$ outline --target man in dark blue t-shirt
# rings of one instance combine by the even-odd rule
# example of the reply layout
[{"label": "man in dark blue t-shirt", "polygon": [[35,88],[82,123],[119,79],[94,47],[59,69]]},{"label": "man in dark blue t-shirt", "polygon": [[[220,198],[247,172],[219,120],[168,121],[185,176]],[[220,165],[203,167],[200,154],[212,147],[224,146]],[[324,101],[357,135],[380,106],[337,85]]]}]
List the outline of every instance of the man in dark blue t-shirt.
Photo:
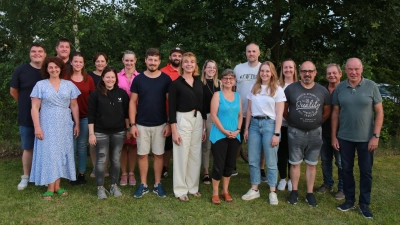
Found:
[{"label": "man in dark blue t-shirt", "polygon": [[12,77],[10,88],[10,93],[14,99],[18,102],[18,122],[23,152],[22,158],[23,170],[24,175],[21,176],[21,181],[17,187],[18,190],[22,190],[26,188],[28,184],[32,161],[34,140],[35,136],[33,122],[31,116],[31,100],[30,95],[35,84],[42,79],[40,71],[43,62],[46,56],[46,52],[44,46],[38,43],[33,43],[30,48],[30,63],[23,64],[16,69]]},{"label": "man in dark blue t-shirt", "polygon": [[151,48],[146,51],[145,62],[148,69],[137,76],[133,81],[131,87],[131,97],[129,107],[130,127],[130,131],[137,141],[137,147],[138,161],[140,173],[141,183],[135,192],[133,196],[137,198],[141,197],[149,191],[147,183],[148,161],[148,156],[151,148],[154,156],[154,170],[155,182],[153,192],[160,197],[166,197],[165,191],[161,184],[161,175],[163,164],[163,156],[164,152],[165,138],[170,135],[171,130],[167,120],[166,103],[169,87],[172,82],[170,77],[158,69],[161,61],[159,50]]}]

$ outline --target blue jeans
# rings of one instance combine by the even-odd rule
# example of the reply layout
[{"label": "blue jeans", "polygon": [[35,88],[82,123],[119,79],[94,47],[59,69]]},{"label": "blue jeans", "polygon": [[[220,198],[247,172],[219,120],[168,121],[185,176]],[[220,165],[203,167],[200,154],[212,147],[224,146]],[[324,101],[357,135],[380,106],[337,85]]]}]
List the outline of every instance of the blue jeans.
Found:
[{"label": "blue jeans", "polygon": [[87,153],[88,133],[88,120],[87,118],[83,118],[81,119],[80,120],[80,133],[78,137],[73,139],[74,141],[74,156],[78,155],[78,172],[83,173],[86,171]]},{"label": "blue jeans", "polygon": [[340,147],[341,162],[342,166],[343,174],[343,189],[346,201],[354,204],[356,200],[355,197],[355,181],[353,172],[355,153],[357,148],[359,171],[360,169],[360,182],[359,184],[360,188],[359,203],[360,207],[367,206],[370,204],[370,197],[372,186],[372,171],[374,151],[368,153],[368,142],[354,142],[338,139]]},{"label": "blue jeans", "polygon": [[264,153],[267,170],[267,177],[269,186],[274,187],[276,186],[278,175],[277,160],[278,162],[277,156],[278,146],[272,147],[271,144],[271,139],[274,134],[275,130],[275,120],[269,119],[258,119],[252,118],[248,133],[248,149],[249,161],[250,179],[252,185],[256,185],[260,184],[260,161],[262,148],[264,151]]},{"label": "blue jeans", "polygon": [[105,173],[106,161],[108,153],[110,153],[110,168],[109,173],[110,171],[111,184],[117,184],[119,176],[120,166],[120,160],[122,148],[126,134],[125,130],[117,133],[111,134],[99,133],[95,132],[97,142],[95,147],[96,153],[95,178],[96,177],[97,186],[104,186],[104,177]]},{"label": "blue jeans", "polygon": [[338,170],[338,190],[343,190],[343,179],[342,172],[341,159],[340,152],[335,150],[332,146],[331,143],[331,138],[329,138],[322,136],[323,145],[322,143],[322,145],[320,155],[321,153],[322,168],[324,184],[328,185],[328,186],[332,187],[334,183],[332,174],[333,172],[332,164],[333,156],[335,156],[335,165],[337,166]]}]

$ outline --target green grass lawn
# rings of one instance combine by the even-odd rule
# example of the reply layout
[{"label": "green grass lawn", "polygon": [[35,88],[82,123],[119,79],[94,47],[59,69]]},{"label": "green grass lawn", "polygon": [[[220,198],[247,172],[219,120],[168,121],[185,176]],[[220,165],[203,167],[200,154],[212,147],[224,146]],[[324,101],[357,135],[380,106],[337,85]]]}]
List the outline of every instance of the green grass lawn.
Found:
[{"label": "green grass lawn", "polygon": [[[46,191],[46,187],[34,186],[31,182],[28,188],[19,192],[16,187],[20,180],[22,166],[19,158],[7,159],[0,159],[0,194],[0,224],[7,224],[308,224],[400,224],[400,218],[400,175],[399,164],[400,156],[377,156],[375,160],[373,170],[373,185],[370,208],[374,215],[374,220],[364,219],[357,210],[346,212],[337,211],[336,207],[343,201],[338,201],[333,198],[334,192],[325,194],[315,194],[319,207],[309,207],[304,200],[306,187],[305,189],[304,164],[302,170],[299,191],[299,201],[296,206],[287,203],[288,191],[278,191],[279,206],[270,206],[268,199],[269,188],[266,183],[260,184],[261,198],[250,201],[244,201],[239,198],[250,188],[248,166],[239,158],[237,162],[239,175],[231,179],[230,192],[234,199],[232,203],[223,202],[218,206],[211,204],[212,186],[200,183],[201,198],[191,197],[189,202],[180,202],[173,196],[172,187],[172,176],[165,178],[163,184],[167,192],[167,198],[159,198],[153,193],[146,194],[140,200],[132,197],[135,187],[127,186],[121,188],[124,196],[119,198],[110,197],[105,200],[97,200],[95,180],[89,177],[90,167],[86,175],[89,184],[76,187],[70,185],[66,180],[62,180],[62,186],[69,191],[69,196],[65,197],[56,196],[50,201],[42,200],[41,195]],[[316,187],[322,184],[321,167],[319,163],[317,172]],[[356,167],[356,180],[358,180],[358,167]],[[110,180],[106,177],[107,189]],[[148,180],[153,181],[151,172]],[[137,169],[135,177],[139,177]],[[149,185],[153,185],[152,181]]]}]

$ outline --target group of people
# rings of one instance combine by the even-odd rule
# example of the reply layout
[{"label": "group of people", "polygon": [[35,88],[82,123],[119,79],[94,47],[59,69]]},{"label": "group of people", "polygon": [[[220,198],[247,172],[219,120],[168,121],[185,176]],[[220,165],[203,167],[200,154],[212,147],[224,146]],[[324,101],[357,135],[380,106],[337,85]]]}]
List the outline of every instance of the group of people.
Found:
[{"label": "group of people", "polygon": [[[173,193],[181,201],[189,201],[189,196],[201,197],[199,190],[201,167],[204,171],[202,182],[213,186],[212,204],[221,204],[221,198],[227,202],[234,201],[229,192],[230,177],[238,174],[236,167],[236,158],[242,142],[247,142],[251,189],[241,197],[244,201],[260,197],[259,183],[267,181],[269,185],[269,201],[271,205],[278,205],[277,189],[283,191],[287,186],[290,193],[287,203],[296,204],[298,200],[298,187],[301,163],[306,162],[306,201],[311,206],[318,206],[314,193],[317,160],[321,156],[324,182],[316,191],[320,193],[331,192],[334,182],[332,176],[332,161],[334,156],[338,170],[338,190],[334,197],[339,200],[346,199],[337,209],[345,211],[355,208],[355,183],[353,173],[354,157],[357,149],[360,178],[359,212],[368,219],[374,217],[369,209],[372,180],[373,151],[377,148],[383,119],[382,99],[376,84],[362,76],[363,68],[361,60],[357,58],[348,58],[345,68],[347,79],[340,83],[342,72],[338,64],[330,64],[325,68],[328,84],[324,87],[314,81],[317,71],[313,62],[305,61],[300,65],[298,78],[296,63],[289,58],[281,63],[280,77],[273,62],[259,62],[260,48],[254,42],[246,46],[247,62],[237,65],[234,70],[225,69],[219,77],[217,62],[208,59],[200,72],[196,56],[178,47],[171,48],[168,64],[160,70],[161,56],[158,49],[150,48],[145,53],[146,70],[140,73],[136,71],[136,54],[127,50],[122,57],[124,68],[120,73],[107,65],[108,59],[105,53],[97,53],[94,58],[96,70],[91,73],[86,73],[83,54],[76,52],[70,57],[70,42],[66,39],[60,39],[56,47],[57,55],[47,58],[44,46],[35,42],[30,49],[31,62],[17,68],[12,78],[10,92],[19,105],[18,117],[23,153],[22,159],[24,173],[18,186],[19,190],[26,189],[28,182],[48,186],[42,198],[51,200],[55,192],[61,196],[67,195],[68,191],[60,187],[60,178],[66,178],[74,185],[86,183],[85,174],[88,142],[94,169],[90,176],[96,178],[98,199],[105,199],[108,193],[117,197],[123,195],[118,185],[136,185],[134,170],[138,161],[140,182],[132,197],[139,198],[150,191],[147,176],[150,151],[153,155],[154,184],[152,192],[161,197],[167,197],[161,182],[162,178],[168,176],[168,164],[173,155]],[[104,186],[104,178],[110,176],[111,187],[109,193]],[[212,155],[212,174],[209,173],[210,151]],[[76,155],[78,159],[78,172],[75,168]],[[218,189],[222,179],[222,193]]]}]

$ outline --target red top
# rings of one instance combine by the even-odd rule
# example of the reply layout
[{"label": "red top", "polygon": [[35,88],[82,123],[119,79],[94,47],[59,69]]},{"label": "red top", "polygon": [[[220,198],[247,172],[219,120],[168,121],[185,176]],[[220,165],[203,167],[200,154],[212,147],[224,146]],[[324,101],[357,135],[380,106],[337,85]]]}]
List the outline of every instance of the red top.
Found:
[{"label": "red top", "polygon": [[[173,81],[174,81],[180,76],[177,69],[176,71],[171,65],[171,63],[168,63],[166,66],[161,69],[161,71],[167,74],[172,80]],[[168,100],[166,103],[166,108],[168,114]]]},{"label": "red top", "polygon": [[80,119],[85,118],[87,118],[88,108],[88,101],[90,94],[95,88],[94,82],[91,76],[87,76],[87,80],[85,83],[83,79],[81,82],[75,82],[75,81],[71,79],[71,83],[72,81],[77,87],[81,93],[78,97],[77,99],[79,110],[79,117]]},{"label": "red top", "polygon": [[172,67],[170,63],[169,62],[166,66],[161,69],[161,71],[165,73],[170,76],[170,77],[172,80],[173,81],[177,79],[180,75],[179,76],[178,70],[176,70]]}]

